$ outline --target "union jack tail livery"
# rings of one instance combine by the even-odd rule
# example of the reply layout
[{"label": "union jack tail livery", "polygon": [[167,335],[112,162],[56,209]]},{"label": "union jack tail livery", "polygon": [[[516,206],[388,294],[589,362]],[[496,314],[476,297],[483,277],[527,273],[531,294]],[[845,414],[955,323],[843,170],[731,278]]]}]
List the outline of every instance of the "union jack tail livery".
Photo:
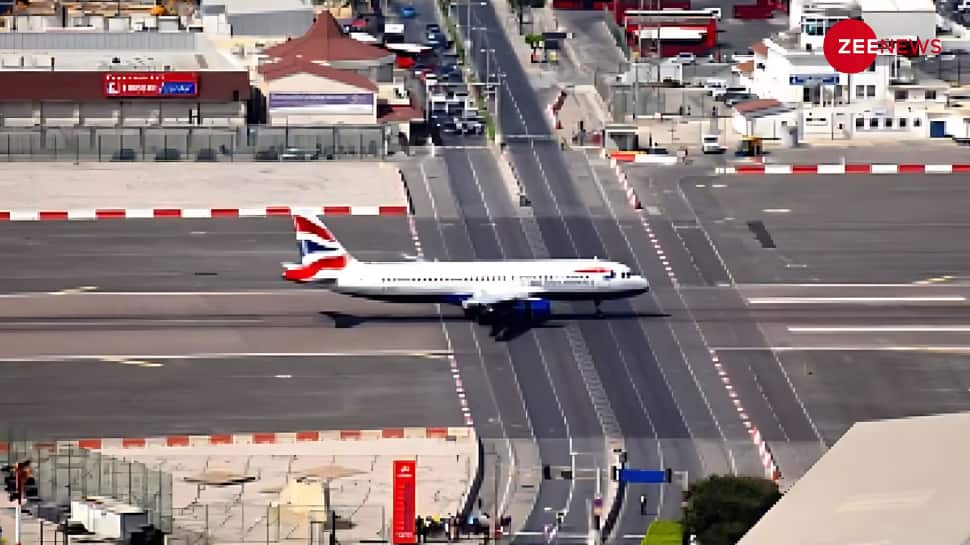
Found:
[{"label": "union jack tail livery", "polygon": [[305,282],[334,279],[355,260],[346,250],[323,223],[317,215],[294,212],[293,221],[297,244],[302,261],[298,264],[284,263],[283,279],[296,282]]}]

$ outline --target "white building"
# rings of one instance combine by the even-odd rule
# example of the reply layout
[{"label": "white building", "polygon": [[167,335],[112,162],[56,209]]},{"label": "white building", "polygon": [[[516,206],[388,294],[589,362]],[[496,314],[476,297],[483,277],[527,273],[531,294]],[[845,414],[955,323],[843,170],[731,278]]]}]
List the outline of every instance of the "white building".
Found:
[{"label": "white building", "polygon": [[[868,69],[855,75],[836,72],[825,59],[822,46],[825,32],[839,21],[854,16],[856,12],[843,6],[820,10],[817,5],[804,6],[798,30],[780,34],[753,45],[754,60],[738,65],[742,83],[762,99],[774,99],[797,108],[798,137],[802,140],[851,138],[863,134],[872,137],[898,138],[902,136],[922,138],[952,134],[953,113],[947,110],[947,85],[939,80],[917,77],[908,59],[890,54],[880,54]],[[757,127],[773,125],[763,120],[760,125],[747,124],[748,131],[755,130],[752,135],[772,138],[776,135],[757,132]],[[958,121],[962,132],[962,116]]]}]

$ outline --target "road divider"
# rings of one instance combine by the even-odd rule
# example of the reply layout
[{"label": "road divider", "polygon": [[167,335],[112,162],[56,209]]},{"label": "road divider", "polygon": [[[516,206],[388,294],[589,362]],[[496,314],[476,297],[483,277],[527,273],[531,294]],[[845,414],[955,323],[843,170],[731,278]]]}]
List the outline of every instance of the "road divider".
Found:
[{"label": "road divider", "polygon": [[114,208],[51,210],[0,210],[0,221],[57,221],[139,219],[196,218],[228,218],[290,216],[293,210],[317,210],[320,215],[328,216],[408,216],[408,205],[396,205],[372,206],[267,206],[255,208],[232,208],[228,207],[198,208]]},{"label": "road divider", "polygon": [[[197,435],[173,435],[153,437],[105,438],[93,438],[42,443],[35,443],[34,447],[39,449],[72,446],[93,450],[121,448],[170,447],[185,447],[211,445],[282,444],[329,441],[353,441],[387,439],[465,439],[472,435],[472,427],[403,427],[365,430],[357,429],[291,432],[285,433],[260,433]],[[9,443],[0,441],[0,453],[9,452]]]},{"label": "road divider", "polygon": [[[715,169],[715,174],[726,175],[770,175],[774,174],[815,175],[874,174],[957,174],[970,173],[970,164],[864,164],[840,163],[838,164],[748,164],[729,167],[720,167]],[[616,160],[633,161],[634,160],[625,158]]]}]

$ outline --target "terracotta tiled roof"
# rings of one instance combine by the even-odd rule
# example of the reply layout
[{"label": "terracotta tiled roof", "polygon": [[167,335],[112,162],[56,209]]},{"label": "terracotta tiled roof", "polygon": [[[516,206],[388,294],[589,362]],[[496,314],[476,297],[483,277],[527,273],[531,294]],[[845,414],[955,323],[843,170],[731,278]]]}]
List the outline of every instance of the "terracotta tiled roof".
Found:
[{"label": "terracotta tiled roof", "polygon": [[766,109],[781,107],[781,102],[775,99],[757,99],[754,100],[743,102],[735,106],[736,111],[743,114]]},{"label": "terracotta tiled roof", "polygon": [[365,60],[379,60],[392,55],[387,50],[360,42],[344,35],[338,23],[329,12],[324,11],[317,15],[316,20],[304,35],[270,47],[263,50],[264,54],[278,58],[294,57],[300,55],[304,60],[313,61],[342,61]]},{"label": "terracotta tiled roof", "polygon": [[751,74],[754,69],[754,61],[747,61],[738,64],[737,67],[739,71],[745,74]]},{"label": "terracotta tiled roof", "polygon": [[332,67],[318,64],[304,60],[291,58],[279,62],[264,64],[259,67],[258,71],[266,81],[270,81],[297,74],[303,73],[318,76],[356,87],[374,92],[378,91],[378,86],[365,76],[346,70],[337,69]]},{"label": "terracotta tiled roof", "polygon": [[752,51],[757,55],[764,57],[768,56],[767,55],[768,47],[763,41],[759,41],[751,46]]},{"label": "terracotta tiled roof", "polygon": [[400,122],[409,121],[413,119],[420,119],[424,117],[422,111],[414,107],[405,105],[390,105],[382,104],[378,106],[378,122]]}]

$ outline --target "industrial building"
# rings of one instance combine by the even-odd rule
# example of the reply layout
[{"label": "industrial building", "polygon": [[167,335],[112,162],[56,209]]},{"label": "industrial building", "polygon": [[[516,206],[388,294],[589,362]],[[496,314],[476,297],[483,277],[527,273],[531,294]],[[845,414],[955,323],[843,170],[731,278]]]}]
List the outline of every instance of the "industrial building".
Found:
[{"label": "industrial building", "polygon": [[201,14],[204,26],[220,34],[236,36],[281,37],[294,37],[303,35],[312,25],[315,13],[313,7],[308,0],[275,0],[271,2],[266,0],[206,0],[201,7]]},{"label": "industrial building", "polygon": [[0,128],[189,126],[236,127],[244,125],[250,85],[247,71],[213,48],[203,35],[194,33],[121,32],[115,33],[17,33],[0,33]]},{"label": "industrial building", "polygon": [[970,457],[970,412],[882,421],[856,423],[779,501],[737,544],[744,545],[878,544],[883,545],[965,545],[970,537],[970,519],[967,515],[965,498],[970,485],[970,467],[966,462]]}]

